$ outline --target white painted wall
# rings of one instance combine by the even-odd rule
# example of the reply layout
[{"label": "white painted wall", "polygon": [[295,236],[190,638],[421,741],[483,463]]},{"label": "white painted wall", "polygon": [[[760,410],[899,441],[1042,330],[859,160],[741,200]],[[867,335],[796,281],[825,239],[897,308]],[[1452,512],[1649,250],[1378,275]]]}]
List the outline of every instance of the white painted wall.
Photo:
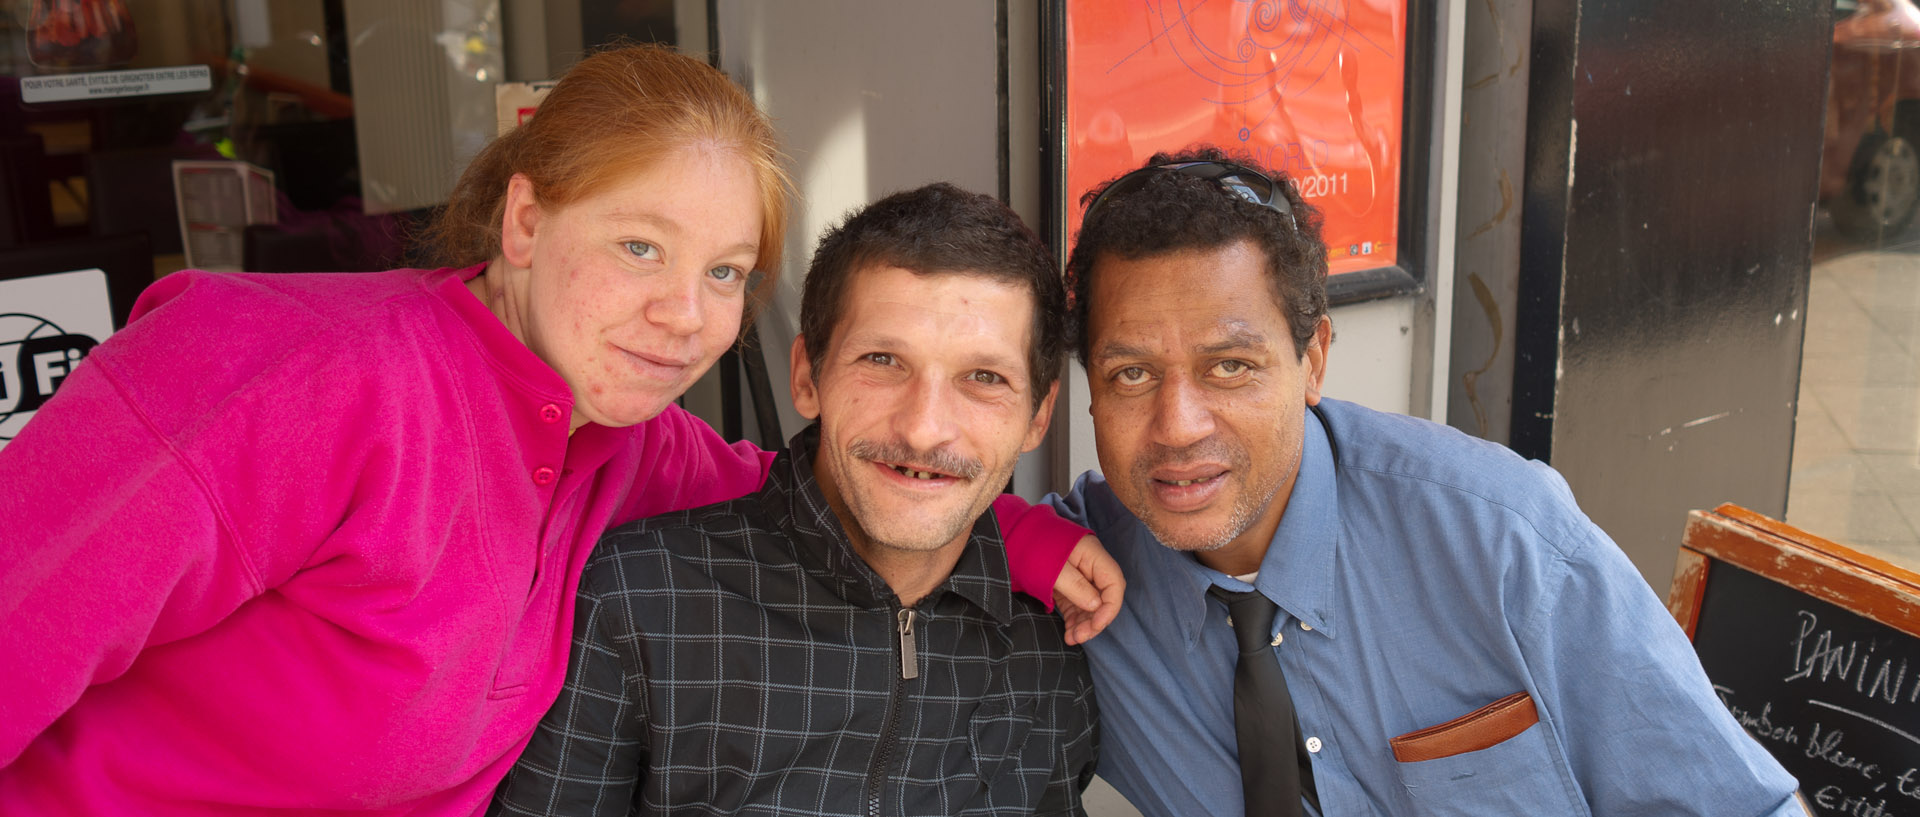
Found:
[{"label": "white painted wall", "polygon": [[796,335],[803,273],[819,235],[852,210],[892,192],[942,180],[988,194],[998,190],[996,70],[998,53],[994,6],[988,3],[788,3],[775,0],[723,0],[718,5],[721,67],[749,89],[779,127],[801,195],[788,229],[785,258],[772,304],[758,323],[785,432],[790,435],[805,425],[787,402],[788,348]]},{"label": "white painted wall", "polygon": [[1326,395],[1384,411],[1425,416],[1425,412],[1412,405],[1409,387],[1416,367],[1414,336],[1416,297],[1398,297],[1333,308],[1331,312],[1334,334],[1328,357],[1328,369],[1322,392]]}]

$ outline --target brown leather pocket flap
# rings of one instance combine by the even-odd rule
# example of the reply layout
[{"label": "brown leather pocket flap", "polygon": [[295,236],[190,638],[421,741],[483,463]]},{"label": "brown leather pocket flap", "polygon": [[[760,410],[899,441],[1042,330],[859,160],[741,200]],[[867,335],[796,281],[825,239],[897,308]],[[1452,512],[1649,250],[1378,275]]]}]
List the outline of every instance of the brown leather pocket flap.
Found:
[{"label": "brown leather pocket flap", "polygon": [[1397,761],[1407,763],[1437,759],[1487,749],[1519,734],[1538,722],[1537,710],[1529,694],[1523,691],[1506,697],[1459,718],[1393,738],[1389,743]]}]

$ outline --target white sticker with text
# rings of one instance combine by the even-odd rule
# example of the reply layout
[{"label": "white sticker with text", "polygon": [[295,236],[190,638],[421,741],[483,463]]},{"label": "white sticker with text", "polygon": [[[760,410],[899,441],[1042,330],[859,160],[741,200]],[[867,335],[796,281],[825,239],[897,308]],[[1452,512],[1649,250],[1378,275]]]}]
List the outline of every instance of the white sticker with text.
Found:
[{"label": "white sticker with text", "polygon": [[206,65],[172,67],[25,77],[20,80],[23,101],[28,104],[126,96],[137,96],[205,91],[211,89],[211,71]]}]

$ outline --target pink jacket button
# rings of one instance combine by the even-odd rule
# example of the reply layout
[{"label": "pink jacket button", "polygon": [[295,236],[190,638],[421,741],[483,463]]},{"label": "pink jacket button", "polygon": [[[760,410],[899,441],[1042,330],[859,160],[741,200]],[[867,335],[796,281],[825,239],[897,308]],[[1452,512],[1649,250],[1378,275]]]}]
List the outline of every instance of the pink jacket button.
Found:
[{"label": "pink jacket button", "polygon": [[551,403],[542,406],[540,409],[540,418],[547,423],[553,423],[557,422],[561,419],[563,414],[560,408],[556,405]]},{"label": "pink jacket button", "polygon": [[554,469],[544,466],[533,470],[532,477],[535,483],[539,485],[547,485],[553,482],[556,475]]}]

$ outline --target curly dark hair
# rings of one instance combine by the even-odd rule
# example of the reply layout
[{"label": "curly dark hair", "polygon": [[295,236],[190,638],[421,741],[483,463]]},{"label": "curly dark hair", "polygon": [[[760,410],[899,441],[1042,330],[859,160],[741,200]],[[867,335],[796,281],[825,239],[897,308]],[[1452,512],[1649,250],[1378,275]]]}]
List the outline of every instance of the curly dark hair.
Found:
[{"label": "curly dark hair", "polygon": [[[1327,314],[1327,253],[1322,238],[1323,219],[1319,210],[1306,203],[1285,173],[1269,171],[1246,156],[1232,156],[1212,145],[1199,145],[1174,154],[1156,153],[1142,167],[1201,161],[1233,162],[1271,177],[1293,210],[1293,225],[1281,213],[1246,200],[1211,180],[1174,172],[1155,173],[1136,188],[1109,198],[1082,225],[1066,266],[1071,324],[1077,356],[1083,365],[1088,363],[1087,310],[1093,268],[1100,257],[1110,255],[1129,260],[1181,250],[1218,248],[1243,240],[1252,241],[1265,255],[1271,295],[1287,316],[1297,352],[1304,354],[1322,317]],[[1089,190],[1080,201],[1089,205],[1119,177]]]},{"label": "curly dark hair", "polygon": [[1028,365],[1036,411],[1062,372],[1069,337],[1068,328],[1057,317],[1066,311],[1066,295],[1051,252],[1018,215],[997,199],[941,182],[888,196],[856,212],[821,238],[804,282],[800,322],[809,361],[816,372],[821,369],[835,329],[841,318],[848,283],[857,270],[877,265],[902,268],[920,274],[964,274],[1027,286],[1034,298]]}]

